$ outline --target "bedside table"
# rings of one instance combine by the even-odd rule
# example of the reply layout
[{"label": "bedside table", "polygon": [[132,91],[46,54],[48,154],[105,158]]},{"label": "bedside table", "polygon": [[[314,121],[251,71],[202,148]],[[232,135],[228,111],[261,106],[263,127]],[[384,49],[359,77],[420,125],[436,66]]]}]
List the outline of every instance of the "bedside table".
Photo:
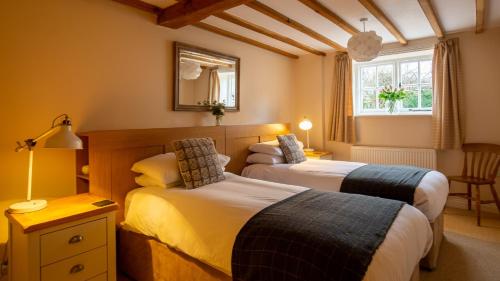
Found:
[{"label": "bedside table", "polygon": [[321,151],[304,151],[306,158],[311,159],[331,160],[333,160],[333,155],[331,152]]},{"label": "bedside table", "polygon": [[106,199],[90,194],[81,194],[49,201],[46,208],[35,212],[19,214],[4,213],[9,221],[9,277],[8,281],[62,281],[69,280],[116,281],[115,211],[119,206],[115,203],[100,208],[91,204]]}]

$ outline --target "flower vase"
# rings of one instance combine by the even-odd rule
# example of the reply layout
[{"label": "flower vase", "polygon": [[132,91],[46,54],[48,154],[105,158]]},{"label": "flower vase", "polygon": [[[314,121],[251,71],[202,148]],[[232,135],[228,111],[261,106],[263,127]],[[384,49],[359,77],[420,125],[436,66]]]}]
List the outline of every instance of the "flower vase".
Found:
[{"label": "flower vase", "polygon": [[222,117],[224,116],[220,115],[216,115],[216,126],[218,126],[222,125]]},{"label": "flower vase", "polygon": [[401,101],[392,101],[388,100],[387,102],[386,100],[385,106],[389,114],[398,114],[400,111],[401,105]]}]

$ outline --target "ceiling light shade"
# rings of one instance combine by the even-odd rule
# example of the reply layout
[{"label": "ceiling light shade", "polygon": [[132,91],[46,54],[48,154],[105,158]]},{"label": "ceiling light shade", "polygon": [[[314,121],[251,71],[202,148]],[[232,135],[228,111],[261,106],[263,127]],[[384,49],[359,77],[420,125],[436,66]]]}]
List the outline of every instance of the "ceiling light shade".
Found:
[{"label": "ceiling light shade", "polygon": [[180,74],[182,79],[189,80],[193,80],[197,79],[200,75],[202,71],[200,64],[193,62],[189,61],[185,61],[180,63]]},{"label": "ceiling light shade", "polygon": [[[378,36],[375,31],[364,31],[358,33],[354,35],[348,40],[347,47],[348,53],[351,58],[358,62],[370,61],[377,57],[382,48],[382,37]],[[366,20],[365,18],[360,20],[362,21],[364,26]]]}]

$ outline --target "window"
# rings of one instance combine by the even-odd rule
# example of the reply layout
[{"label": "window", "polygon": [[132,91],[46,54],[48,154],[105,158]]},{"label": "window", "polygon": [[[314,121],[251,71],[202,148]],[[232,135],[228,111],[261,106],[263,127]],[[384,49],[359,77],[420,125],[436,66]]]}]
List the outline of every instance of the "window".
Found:
[{"label": "window", "polygon": [[379,92],[386,86],[398,87],[402,88],[406,91],[407,96],[402,102],[402,107],[401,112],[424,112],[428,113],[432,111],[432,55],[431,51],[426,51],[410,54],[405,54],[405,57],[399,56],[392,56],[382,57],[376,61],[365,63],[355,63],[354,71],[355,81],[355,95],[356,111],[358,115],[369,114],[386,114],[385,105],[379,98]]},{"label": "window", "polygon": [[236,103],[235,98],[235,73],[234,71],[232,72],[218,72],[219,77],[220,81],[220,87],[219,100],[225,104],[227,106],[235,106]]}]

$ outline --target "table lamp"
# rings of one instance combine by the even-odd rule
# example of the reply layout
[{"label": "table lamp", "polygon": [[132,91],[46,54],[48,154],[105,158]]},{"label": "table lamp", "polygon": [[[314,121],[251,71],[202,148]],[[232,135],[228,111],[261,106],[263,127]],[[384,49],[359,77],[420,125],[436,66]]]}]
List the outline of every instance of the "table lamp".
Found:
[{"label": "table lamp", "polygon": [[25,139],[24,144],[17,142],[18,146],[15,150],[17,153],[28,148],[29,154],[28,180],[27,201],[13,204],[9,207],[8,211],[11,213],[25,213],[40,210],[47,206],[47,200],[31,200],[32,182],[33,150],[37,142],[47,137],[45,144],[45,148],[81,149],[83,148],[81,139],[72,132],[71,127],[71,120],[67,114],[63,114],[58,116],[53,120],[51,128],[46,131],[36,138]]},{"label": "table lamp", "polygon": [[314,149],[310,148],[309,143],[309,131],[312,127],[312,122],[305,117],[304,118],[299,124],[299,128],[306,131],[307,145],[306,149],[305,147],[304,150],[305,151],[314,151]]}]

